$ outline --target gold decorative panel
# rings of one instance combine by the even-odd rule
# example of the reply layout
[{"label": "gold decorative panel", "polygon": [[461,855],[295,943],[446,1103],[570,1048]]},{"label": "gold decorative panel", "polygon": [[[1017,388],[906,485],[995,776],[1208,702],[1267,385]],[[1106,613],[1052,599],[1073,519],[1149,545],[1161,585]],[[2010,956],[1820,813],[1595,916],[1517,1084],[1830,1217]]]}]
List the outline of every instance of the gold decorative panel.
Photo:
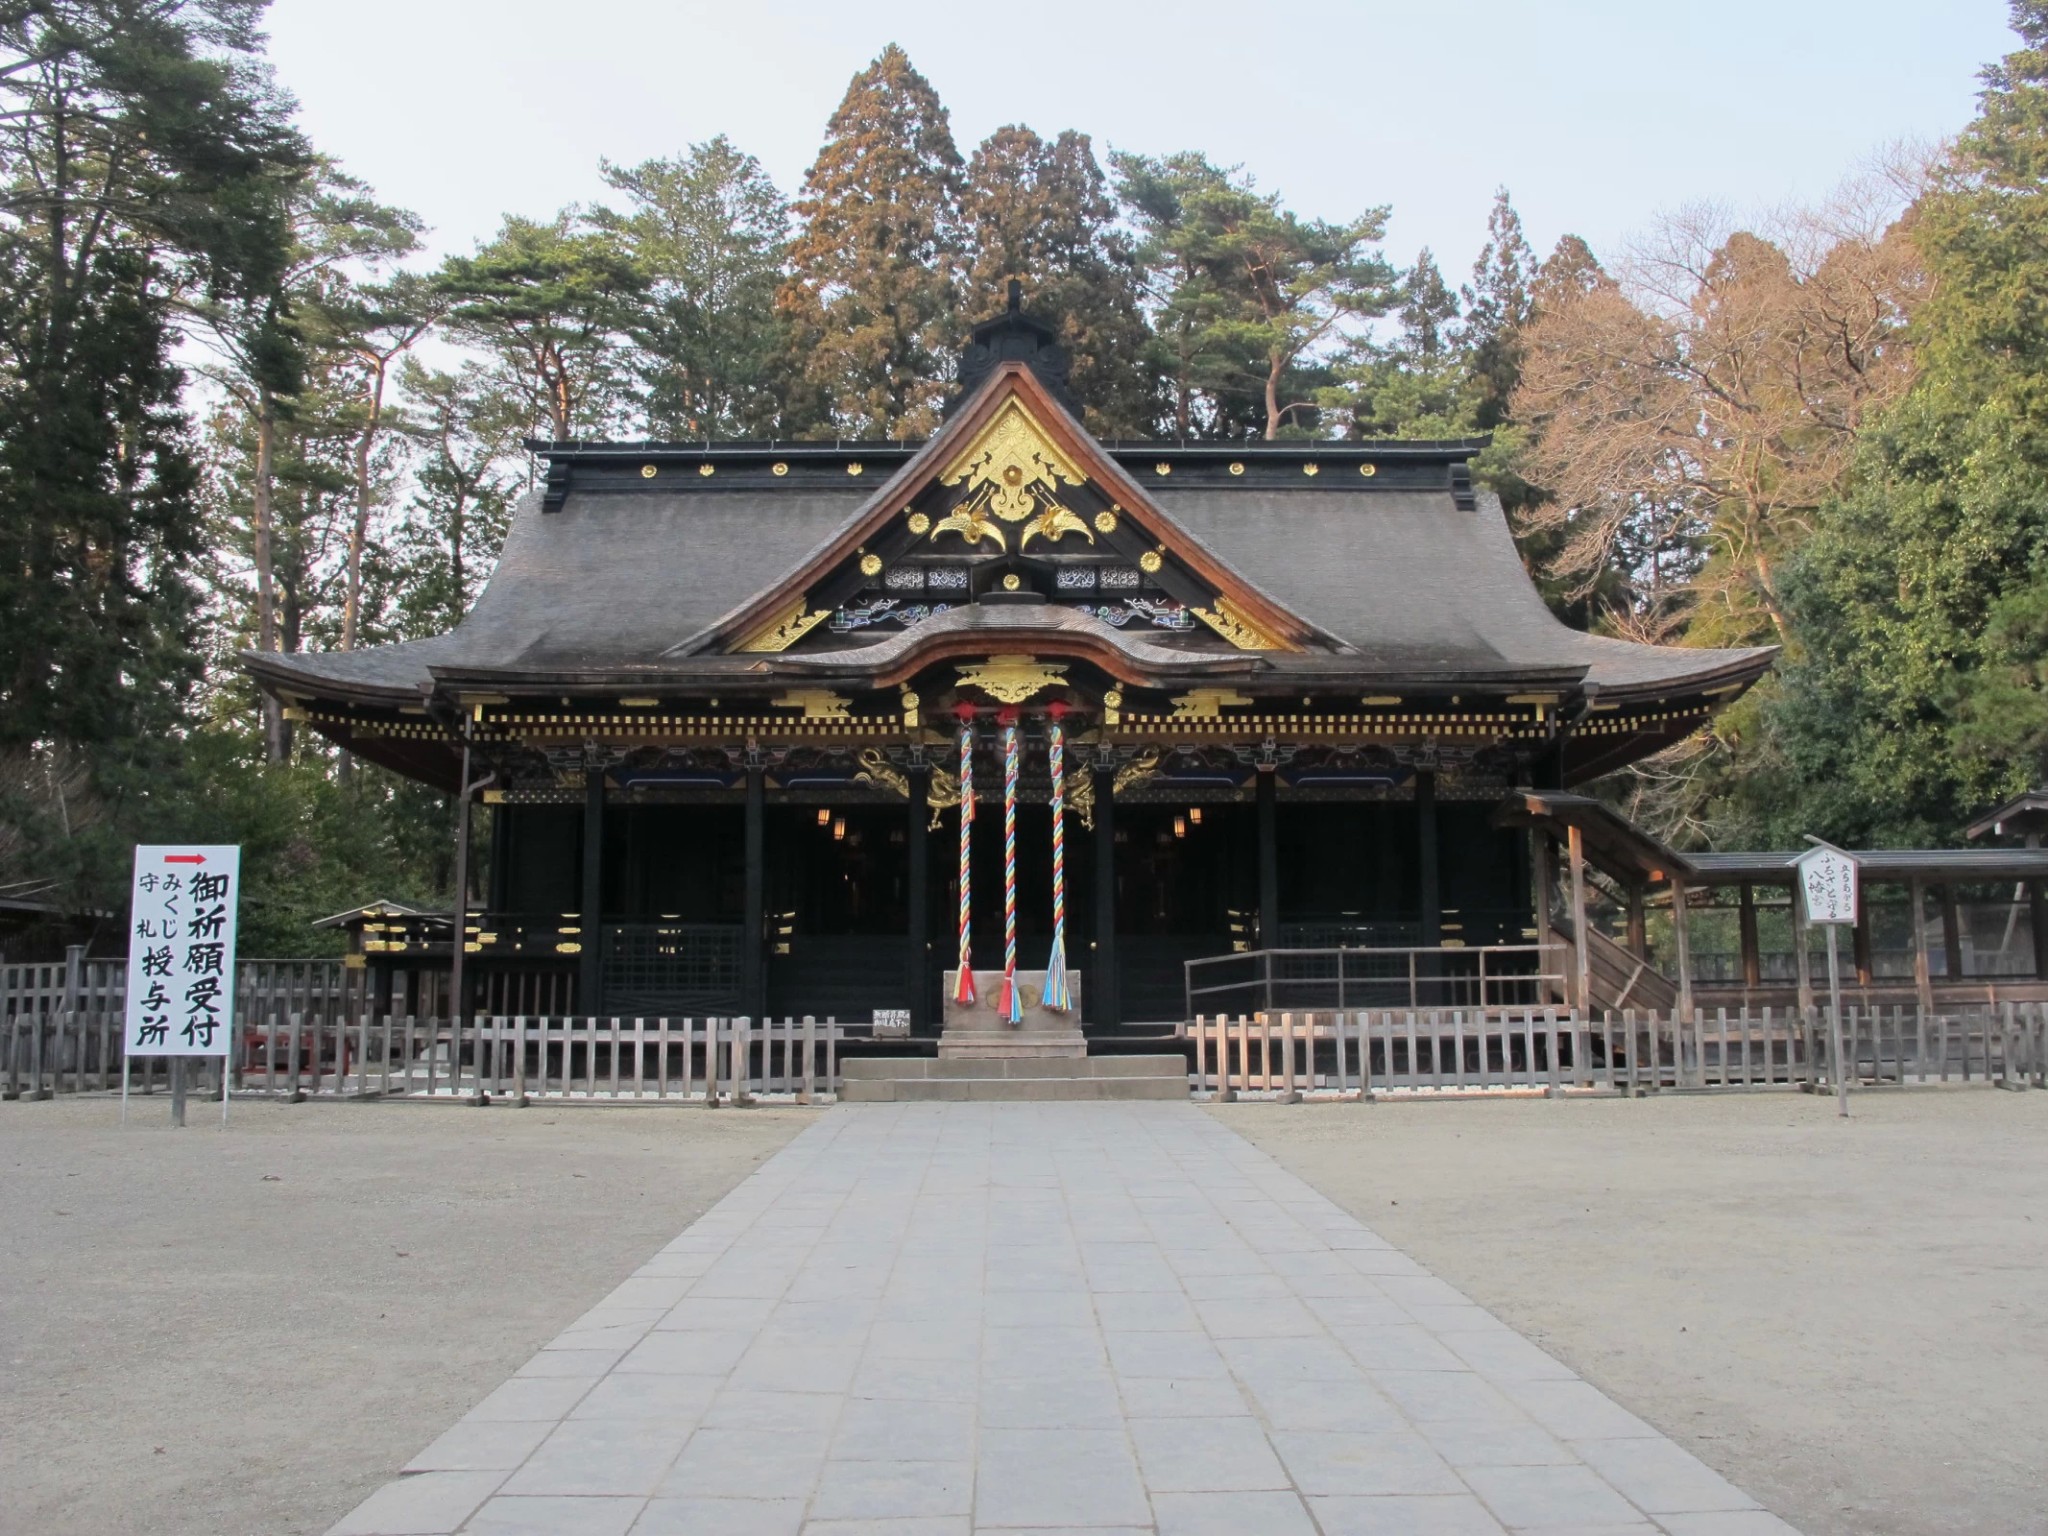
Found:
[{"label": "gold decorative panel", "polygon": [[931,537],[955,531],[970,545],[989,539],[1006,551],[1009,546],[1002,524],[1023,524],[1017,538],[1020,551],[1036,537],[1055,542],[1075,531],[1092,543],[1095,537],[1085,518],[1061,502],[1062,487],[1085,485],[1088,476],[1057,446],[1022,402],[1013,398],[1005,402],[989,425],[939,475],[941,485],[966,487],[965,499],[934,526]]},{"label": "gold decorative panel", "polygon": [[770,700],[772,707],[787,709],[802,709],[804,720],[844,720],[849,718],[849,700],[831,691],[822,689],[797,689]]},{"label": "gold decorative panel", "polygon": [[1186,694],[1172,698],[1174,720],[1206,720],[1219,718],[1221,708],[1246,706],[1255,702],[1252,698],[1230,689],[1218,688],[1197,688]]},{"label": "gold decorative panel", "polygon": [[1065,664],[1041,664],[1030,655],[999,655],[990,657],[986,662],[964,664],[959,667],[960,685],[977,688],[1003,703],[1012,704],[1021,703],[1047,689],[1060,686],[1064,683]]}]

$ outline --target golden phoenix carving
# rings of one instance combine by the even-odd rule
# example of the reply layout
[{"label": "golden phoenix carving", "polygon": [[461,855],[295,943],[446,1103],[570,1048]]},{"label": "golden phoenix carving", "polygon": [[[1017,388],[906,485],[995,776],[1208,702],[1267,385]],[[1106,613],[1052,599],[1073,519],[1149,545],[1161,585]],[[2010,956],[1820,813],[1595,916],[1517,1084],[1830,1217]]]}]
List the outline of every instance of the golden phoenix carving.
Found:
[{"label": "golden phoenix carving", "polygon": [[1059,501],[1061,487],[1085,485],[1088,476],[1057,447],[1022,402],[1014,398],[1004,403],[993,421],[939,476],[942,486],[966,486],[965,498],[932,528],[931,537],[955,531],[970,545],[989,538],[1007,553],[1008,543],[1001,524],[1024,524],[1018,536],[1020,551],[1036,537],[1053,543],[1076,531],[1093,544],[1095,535],[1085,518]]}]

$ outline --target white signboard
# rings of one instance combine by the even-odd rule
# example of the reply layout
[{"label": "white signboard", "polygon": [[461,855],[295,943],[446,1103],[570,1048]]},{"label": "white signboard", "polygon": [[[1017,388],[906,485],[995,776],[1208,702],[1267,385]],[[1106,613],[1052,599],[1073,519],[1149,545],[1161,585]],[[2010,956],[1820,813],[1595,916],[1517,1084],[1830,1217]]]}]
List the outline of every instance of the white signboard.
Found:
[{"label": "white signboard", "polygon": [[877,1038],[908,1037],[912,1018],[909,1010],[890,1010],[878,1009],[873,1011],[873,1032]]},{"label": "white signboard", "polygon": [[1806,917],[1809,923],[1853,925],[1857,921],[1858,881],[1857,862],[1850,856],[1830,847],[1816,846],[1796,860]]},{"label": "white signboard", "polygon": [[224,1056],[229,1053],[234,990],[240,849],[236,846],[137,845],[135,853],[126,995],[126,1053],[131,1056]]}]

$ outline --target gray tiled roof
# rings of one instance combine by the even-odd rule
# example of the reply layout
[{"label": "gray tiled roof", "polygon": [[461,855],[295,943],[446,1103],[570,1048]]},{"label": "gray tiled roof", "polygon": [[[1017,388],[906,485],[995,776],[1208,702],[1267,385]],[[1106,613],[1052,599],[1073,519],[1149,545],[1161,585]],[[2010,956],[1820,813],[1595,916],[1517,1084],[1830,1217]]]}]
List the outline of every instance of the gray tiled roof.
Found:
[{"label": "gray tiled roof", "polygon": [[1154,492],[1164,509],[1233,568],[1283,606],[1355,647],[1362,657],[1390,671],[1496,673],[1542,667],[1581,667],[1603,689],[1656,684],[1763,662],[1775,649],[1717,650],[1648,646],[1584,634],[1561,623],[1541,599],[1519,558],[1497,496],[1481,491],[1474,511],[1456,511],[1447,492],[1354,490],[1215,490]]},{"label": "gray tiled roof", "polygon": [[[1168,489],[1148,487],[1165,513],[1272,600],[1351,649],[1344,656],[1274,656],[1277,669],[1425,679],[1543,674],[1552,682],[1580,673],[1603,689],[1656,691],[1672,683],[1710,684],[1720,672],[1752,677],[1772,655],[1770,648],[1720,651],[1646,646],[1581,634],[1560,623],[1545,606],[1522,566],[1497,499],[1482,492],[1475,510],[1457,510],[1449,492],[1360,487]],[[874,494],[851,485],[847,490],[687,488],[672,493],[619,496],[571,490],[558,512],[542,513],[537,495],[522,502],[492,581],[467,618],[449,636],[340,654],[248,658],[271,681],[411,694],[431,684],[430,668],[532,675],[754,670],[762,658],[690,655],[706,631],[779,582],[865,512]],[[1150,646],[1141,636],[1110,636],[1128,648]]]}]

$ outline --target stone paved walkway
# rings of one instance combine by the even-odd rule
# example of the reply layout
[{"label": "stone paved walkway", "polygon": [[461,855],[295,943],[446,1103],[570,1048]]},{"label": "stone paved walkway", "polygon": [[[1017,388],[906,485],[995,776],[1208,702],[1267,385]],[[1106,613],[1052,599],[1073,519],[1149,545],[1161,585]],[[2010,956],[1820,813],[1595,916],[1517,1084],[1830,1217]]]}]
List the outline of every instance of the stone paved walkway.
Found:
[{"label": "stone paved walkway", "polygon": [[811,1126],[341,1522],[331,1536],[805,1536],[990,1532],[1440,1536],[1511,1532],[1763,1536],[1792,1528],[1202,1112],[1179,1104],[842,1106]]}]

